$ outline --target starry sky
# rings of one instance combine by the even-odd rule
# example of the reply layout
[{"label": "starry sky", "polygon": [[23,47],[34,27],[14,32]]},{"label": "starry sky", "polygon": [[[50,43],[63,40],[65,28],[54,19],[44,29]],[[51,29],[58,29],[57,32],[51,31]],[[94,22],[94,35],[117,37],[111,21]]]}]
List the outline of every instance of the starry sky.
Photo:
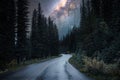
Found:
[{"label": "starry sky", "polygon": [[60,38],[68,33],[68,31],[72,29],[74,25],[79,26],[80,20],[80,1],[82,0],[30,0],[30,6],[29,4],[30,8],[29,10],[30,12],[30,18],[32,15],[32,13],[34,9],[37,9],[39,1],[41,3],[42,11],[43,9],[43,14],[47,17],[49,17],[49,15],[56,24],[57,24],[59,32]]}]

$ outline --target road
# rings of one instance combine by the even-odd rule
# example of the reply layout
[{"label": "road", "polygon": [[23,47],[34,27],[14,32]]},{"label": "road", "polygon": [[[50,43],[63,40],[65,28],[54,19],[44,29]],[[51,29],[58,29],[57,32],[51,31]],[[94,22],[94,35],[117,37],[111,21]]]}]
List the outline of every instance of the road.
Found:
[{"label": "road", "polygon": [[68,61],[69,59],[72,55],[66,54],[62,54],[62,56],[58,58],[57,58],[47,61],[40,63],[33,64],[25,67],[25,68],[15,71],[17,72],[10,73],[2,78],[0,80],[93,80],[89,78],[88,77],[81,73],[72,66]]}]

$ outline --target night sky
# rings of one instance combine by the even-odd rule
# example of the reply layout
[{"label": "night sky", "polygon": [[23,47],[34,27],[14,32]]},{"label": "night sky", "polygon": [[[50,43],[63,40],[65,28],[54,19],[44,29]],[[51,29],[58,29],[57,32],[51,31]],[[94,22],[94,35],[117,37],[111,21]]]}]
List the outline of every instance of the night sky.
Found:
[{"label": "night sky", "polygon": [[78,26],[80,22],[80,5],[79,5],[81,0],[30,0],[30,18],[32,15],[32,11],[35,9],[37,9],[39,1],[41,3],[42,11],[43,9],[43,14],[47,17],[49,17],[50,16],[54,21],[57,25],[58,27],[60,38],[67,33],[68,33],[69,30],[73,28],[72,27],[75,25]]}]

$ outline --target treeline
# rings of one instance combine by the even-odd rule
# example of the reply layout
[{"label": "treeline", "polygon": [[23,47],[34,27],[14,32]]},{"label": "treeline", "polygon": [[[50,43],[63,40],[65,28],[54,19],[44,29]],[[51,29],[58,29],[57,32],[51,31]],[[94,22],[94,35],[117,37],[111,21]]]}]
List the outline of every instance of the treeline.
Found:
[{"label": "treeline", "polygon": [[82,12],[81,18],[79,38],[80,48],[85,51],[86,55],[92,57],[97,57],[97,56],[101,59],[106,63],[114,63],[120,61],[120,52],[119,54],[120,46],[120,40],[119,42],[120,34],[120,8],[120,1],[118,0],[87,0],[85,3],[85,0],[83,0],[83,4],[81,8]]},{"label": "treeline", "polygon": [[[42,11],[40,6],[39,4],[38,10],[34,10],[33,14],[32,23],[31,22],[32,26],[31,32],[29,29],[30,29],[29,21],[30,21],[28,16],[29,12],[28,10],[29,6],[29,4],[28,0],[10,0],[4,1],[6,0],[0,0],[0,70],[4,70],[9,67],[8,66],[8,65],[16,61],[17,63],[18,64],[25,61],[25,60],[29,60],[35,58],[41,58],[49,56],[57,55],[58,53],[58,34],[57,27],[49,17],[48,21],[42,13]],[[31,33],[30,36],[29,38],[29,33]]]},{"label": "treeline", "polygon": [[[68,48],[69,51],[72,51],[76,53],[76,57],[73,58],[74,63],[76,63],[77,67],[79,64],[79,70],[81,66],[84,66],[84,70],[81,70],[88,73],[90,72],[96,75],[100,73],[106,74],[110,74],[111,76],[111,77],[115,76],[120,75],[119,67],[120,65],[120,8],[120,0],[82,0],[80,9],[81,13],[81,17],[80,26],[75,28],[65,37],[63,39],[62,43],[68,47],[75,47],[73,48]],[[107,79],[104,77],[99,78],[101,79],[96,79],[99,80],[103,79],[108,80],[112,80],[112,78],[109,78],[108,76]],[[116,78],[113,80],[118,80],[118,78]],[[75,45],[76,46],[71,46],[71,45]],[[66,43],[68,44],[65,44]]]},{"label": "treeline", "polygon": [[61,52],[65,52],[68,51],[67,54],[68,52],[72,53],[76,52],[77,46],[77,34],[78,28],[75,26],[74,26],[71,31],[70,30],[66,36],[62,36],[64,37],[60,40],[60,46]]},{"label": "treeline", "polygon": [[[13,1],[15,0],[10,0],[4,1],[6,0],[0,0],[0,69],[4,69],[3,70],[7,67],[7,65],[11,60],[15,58],[18,59],[18,64],[20,60],[24,56],[29,54],[25,54],[27,53],[26,45],[27,43],[26,32],[27,34],[26,30],[28,26],[28,20],[27,16],[28,12],[28,4],[27,0],[17,0],[17,2]],[[21,55],[21,58],[20,57]]]},{"label": "treeline", "polygon": [[54,56],[58,55],[59,45],[58,32],[56,24],[52,21],[50,17],[48,19],[43,15],[40,4],[39,3],[38,10],[35,9],[33,13],[32,22],[32,27],[31,36],[32,52],[32,58],[37,58],[41,57]]},{"label": "treeline", "polygon": [[[63,38],[63,43],[69,47],[73,47],[75,48],[70,48],[67,50],[72,51],[78,53],[80,52],[78,51],[83,51],[85,55],[89,56],[90,57],[94,57],[99,56],[99,58],[103,60],[107,63],[113,63],[119,61],[120,61],[120,40],[119,42],[120,36],[120,5],[119,7],[120,1],[118,0],[86,0],[82,0],[81,6],[80,11],[81,9],[81,17],[80,26],[78,27],[74,27],[71,31],[67,36]],[[76,45],[74,46],[69,46],[71,45]],[[81,55],[81,52],[80,53]]]}]

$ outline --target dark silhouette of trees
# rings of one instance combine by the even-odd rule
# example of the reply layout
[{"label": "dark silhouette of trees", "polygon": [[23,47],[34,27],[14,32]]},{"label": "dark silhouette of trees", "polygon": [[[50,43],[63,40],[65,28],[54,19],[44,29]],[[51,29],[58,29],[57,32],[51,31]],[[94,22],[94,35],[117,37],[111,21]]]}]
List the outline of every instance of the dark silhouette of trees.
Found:
[{"label": "dark silhouette of trees", "polygon": [[49,44],[50,48],[49,46],[50,51],[50,55],[57,55],[58,53],[59,46],[58,48],[59,44],[58,33],[57,27],[50,18],[50,16],[48,20],[49,30]]},{"label": "dark silhouette of trees", "polygon": [[33,11],[32,26],[31,38],[32,50],[32,57],[35,58],[44,58],[48,56],[53,56],[58,55],[59,51],[58,53],[59,46],[58,48],[59,44],[58,33],[57,27],[54,23],[50,18],[50,16],[48,19],[43,15],[40,3],[39,2],[38,9],[39,10],[35,10]]},{"label": "dark silhouette of trees", "polygon": [[6,0],[0,0],[0,70],[4,70],[9,66],[7,65],[13,61],[17,61],[18,64],[25,61],[26,60],[36,58],[45,58],[49,56],[54,56],[58,55],[59,51],[59,43],[57,26],[56,25],[50,18],[48,19],[44,16],[42,12],[41,6],[39,3],[38,8],[38,9],[33,11],[32,21],[32,25],[30,39],[27,34],[29,34],[30,33],[28,28],[30,28],[28,24],[29,22],[28,13],[29,4],[28,0],[10,0],[4,1]]},{"label": "dark silhouette of trees", "polygon": [[[81,10],[81,18],[80,25],[75,32],[76,40],[74,44],[75,45],[76,43],[76,48],[74,52],[82,54],[82,53],[87,56],[92,57],[100,57],[98,58],[105,61],[103,62],[109,63],[113,63],[119,61],[120,53],[119,51],[120,47],[119,43],[120,35],[119,37],[120,31],[120,5],[120,1],[118,0],[86,0],[82,0],[82,4],[80,8]],[[73,42],[75,41],[71,40],[75,37],[69,38],[73,35],[71,35],[74,30],[71,30],[69,34],[64,37],[62,43],[64,44],[61,44],[67,46],[69,51],[73,48],[69,49],[70,45],[74,46],[73,45]]]},{"label": "dark silhouette of trees", "polygon": [[15,58],[14,54],[15,44],[15,18],[16,20],[15,11],[16,13],[15,8],[15,4],[14,0],[8,0],[7,2],[3,0],[1,0],[0,3],[0,68],[1,68],[5,69],[2,67],[5,67],[7,63],[9,63],[11,59]]},{"label": "dark silhouette of trees", "polygon": [[[37,11],[35,9],[33,12],[32,23],[32,27],[31,38],[32,52],[30,53],[34,54],[32,53],[37,54],[38,52],[38,48],[37,50],[38,46],[37,47],[38,43],[38,35],[39,37],[38,33],[37,20]],[[36,57],[34,56],[32,55],[32,57]]]},{"label": "dark silhouette of trees", "polygon": [[69,31],[69,33],[64,37],[63,38],[60,42],[60,46],[62,47],[64,48],[62,48],[64,52],[66,51],[75,52],[77,49],[77,39],[78,29],[75,25],[71,31]]},{"label": "dark silhouette of trees", "polygon": [[27,39],[26,34],[27,36],[28,21],[28,0],[18,0],[17,3],[17,51],[16,55],[19,56],[20,59],[23,59],[23,57],[27,57],[28,56],[27,49]]}]

